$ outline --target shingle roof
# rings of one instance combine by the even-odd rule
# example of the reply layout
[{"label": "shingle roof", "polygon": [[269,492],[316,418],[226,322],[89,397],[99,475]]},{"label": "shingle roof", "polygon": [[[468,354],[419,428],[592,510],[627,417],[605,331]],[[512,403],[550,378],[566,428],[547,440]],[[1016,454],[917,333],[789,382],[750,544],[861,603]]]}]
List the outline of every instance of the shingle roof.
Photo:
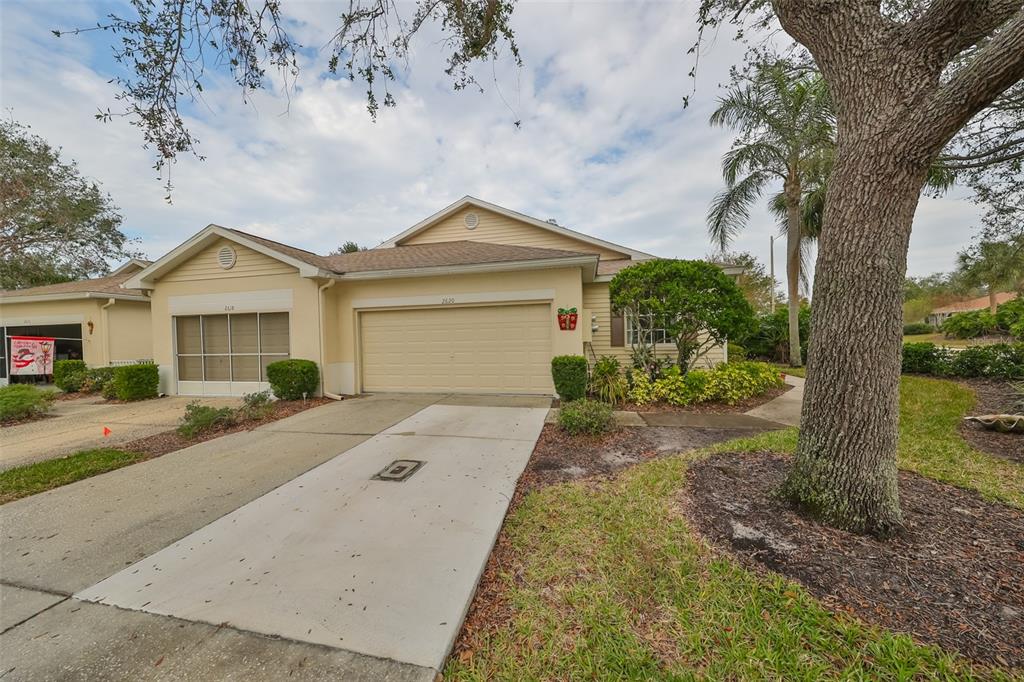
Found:
[{"label": "shingle roof", "polygon": [[116,275],[109,276],[13,290],[0,290],[0,297],[12,297],[75,294],[126,294],[144,296],[143,292],[138,289],[129,289],[121,287],[122,283],[138,272],[138,268],[134,268]]},{"label": "shingle roof", "polygon": [[[990,306],[989,296],[985,296],[949,304],[932,310],[932,314],[938,314],[964,312],[986,309]],[[996,294],[996,299],[997,305],[1013,300],[1017,298],[1017,292],[1002,292]]]},{"label": "shingle roof", "polygon": [[594,255],[572,251],[468,241],[453,241],[414,245],[389,247],[325,257],[331,269],[338,273],[347,273],[493,263],[567,258]]},{"label": "shingle roof", "polygon": [[639,261],[628,259],[617,259],[615,260],[602,260],[598,263],[597,272],[598,275],[612,275],[616,274],[627,267],[637,264]]},{"label": "shingle roof", "polygon": [[259,243],[282,254],[320,268],[332,271],[332,267],[328,261],[328,257],[318,255],[312,252],[285,244],[236,229],[232,228],[224,228],[245,238]]}]

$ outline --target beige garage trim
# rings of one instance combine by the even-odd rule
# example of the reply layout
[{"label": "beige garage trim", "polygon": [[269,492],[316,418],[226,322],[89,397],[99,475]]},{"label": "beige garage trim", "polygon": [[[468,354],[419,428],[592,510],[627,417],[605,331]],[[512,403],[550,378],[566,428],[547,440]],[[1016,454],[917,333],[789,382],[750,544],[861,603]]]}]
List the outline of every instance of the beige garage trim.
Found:
[{"label": "beige garage trim", "polygon": [[554,392],[550,374],[552,321],[550,304],[450,307],[360,312],[362,389],[367,392],[381,391],[490,393],[550,395]]}]

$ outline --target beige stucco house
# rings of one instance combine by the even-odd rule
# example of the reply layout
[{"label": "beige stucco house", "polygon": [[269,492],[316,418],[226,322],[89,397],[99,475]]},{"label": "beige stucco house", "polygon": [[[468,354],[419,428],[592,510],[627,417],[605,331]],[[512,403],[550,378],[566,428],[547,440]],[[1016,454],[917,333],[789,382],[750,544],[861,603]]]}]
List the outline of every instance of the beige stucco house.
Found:
[{"label": "beige stucco house", "polygon": [[78,357],[91,366],[104,366],[150,359],[152,355],[151,320],[149,299],[145,291],[123,287],[124,282],[149,265],[149,261],[131,260],[104,277],[17,290],[0,291],[0,385],[8,383],[10,336],[42,336],[55,338],[55,359]]},{"label": "beige stucco house", "polygon": [[[623,266],[652,256],[467,196],[371,250],[327,257],[237,230],[211,225],[125,281],[124,287],[147,292],[151,305],[152,357],[161,369],[161,389],[168,394],[238,395],[266,388],[265,365],[286,357],[311,359],[321,366],[323,387],[327,394],[355,394],[365,392],[443,392],[553,394],[549,360],[560,354],[615,355],[629,362],[629,332],[622,320],[611,315],[607,283]],[[580,315],[575,329],[559,329],[557,309],[575,307]],[[709,363],[722,360],[721,349],[708,355]]]}]

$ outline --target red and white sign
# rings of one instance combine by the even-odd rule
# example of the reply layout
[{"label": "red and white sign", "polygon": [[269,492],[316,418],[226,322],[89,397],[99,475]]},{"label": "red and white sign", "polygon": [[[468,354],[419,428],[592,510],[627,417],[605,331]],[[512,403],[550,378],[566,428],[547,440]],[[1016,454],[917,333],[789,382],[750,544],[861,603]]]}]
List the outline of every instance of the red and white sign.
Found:
[{"label": "red and white sign", "polygon": [[54,338],[44,337],[12,336],[11,340],[10,375],[48,375],[53,373],[54,349]]}]

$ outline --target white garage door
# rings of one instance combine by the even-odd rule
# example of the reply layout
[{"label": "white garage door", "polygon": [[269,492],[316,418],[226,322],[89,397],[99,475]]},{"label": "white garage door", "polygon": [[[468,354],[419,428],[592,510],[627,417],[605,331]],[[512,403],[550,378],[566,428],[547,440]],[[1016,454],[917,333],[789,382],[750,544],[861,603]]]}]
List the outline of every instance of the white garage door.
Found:
[{"label": "white garage door", "polygon": [[553,389],[550,373],[551,349],[551,312],[548,304],[419,309],[413,310],[364,312],[360,314],[363,390],[369,392],[382,391],[551,394]]}]

